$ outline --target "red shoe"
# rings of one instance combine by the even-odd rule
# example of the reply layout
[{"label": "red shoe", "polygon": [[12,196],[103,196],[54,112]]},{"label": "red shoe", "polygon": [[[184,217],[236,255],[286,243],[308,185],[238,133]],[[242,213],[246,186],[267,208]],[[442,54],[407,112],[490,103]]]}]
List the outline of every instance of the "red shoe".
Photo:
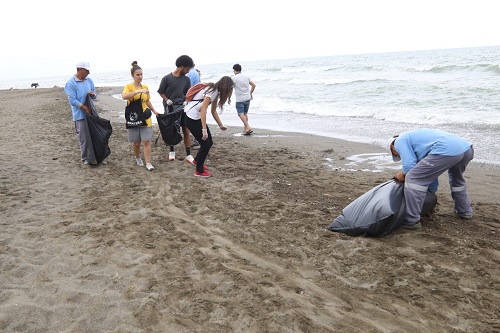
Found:
[{"label": "red shoe", "polygon": [[[189,163],[194,166],[196,166],[197,165],[196,160],[193,159],[192,161],[189,161],[186,159],[188,162]],[[205,165],[203,165],[203,169],[204,171],[208,171],[208,167]]]},{"label": "red shoe", "polygon": [[203,173],[199,173],[198,171],[195,171],[194,176],[205,178],[211,177],[212,175],[208,170],[204,170]]}]

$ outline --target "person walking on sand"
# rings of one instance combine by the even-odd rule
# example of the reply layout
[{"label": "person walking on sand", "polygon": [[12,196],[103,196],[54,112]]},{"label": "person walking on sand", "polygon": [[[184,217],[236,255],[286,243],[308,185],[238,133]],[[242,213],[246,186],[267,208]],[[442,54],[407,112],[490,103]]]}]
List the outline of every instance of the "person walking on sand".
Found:
[{"label": "person walking on sand", "polygon": [[197,167],[194,176],[206,178],[212,176],[205,165],[205,161],[208,155],[209,151],[213,144],[212,136],[206,121],[207,108],[211,105],[211,112],[214,119],[222,131],[228,129],[223,125],[217,112],[217,107],[222,108],[226,102],[230,104],[234,84],[232,80],[229,76],[225,76],[215,83],[208,83],[206,87],[197,93],[189,103],[185,106],[186,120],[186,124],[188,128],[200,144],[199,150],[191,164]]},{"label": "person walking on sand", "polygon": [[[178,106],[182,107],[184,103],[186,94],[191,86],[190,79],[185,75],[195,66],[192,58],[186,55],[182,55],[176,59],[176,69],[162,78],[160,85],[157,91],[163,99],[163,105],[166,113],[173,112],[174,106]],[[183,139],[186,151],[186,160],[193,160],[190,150],[191,146],[190,134],[185,124],[185,116],[184,112],[181,112],[181,124],[183,135]],[[171,161],[175,160],[175,151],[174,146],[170,146],[170,150],[168,160]]]},{"label": "person walking on sand", "polygon": [[257,85],[248,77],[242,74],[241,75],[242,68],[240,64],[234,64],[233,69],[234,74],[232,77],[234,84],[234,88],[236,100],[236,107],[237,113],[244,125],[244,129],[243,133],[247,135],[251,134],[253,131],[250,126],[248,120],[248,113],[250,105],[250,101],[253,100],[253,93]]},{"label": "person walking on sand", "polygon": [[[68,97],[68,99],[72,112],[72,118],[74,122],[76,134],[80,144],[81,160],[85,165],[94,164],[94,161],[88,161],[87,152],[92,144],[87,137],[87,129],[86,114],[91,114],[91,111],[89,107],[85,105],[87,94],[93,99],[96,99],[97,95],[93,81],[88,76],[90,73],[90,66],[88,62],[82,61],[76,65],[76,74],[66,82],[64,90]],[[106,160],[101,163],[106,165]]]},{"label": "person walking on sand", "polygon": [[402,162],[402,171],[397,172],[394,177],[398,181],[405,182],[404,193],[407,213],[404,228],[414,230],[421,229],[420,216],[428,188],[434,194],[438,189],[438,176],[447,170],[455,212],[461,219],[472,219],[473,211],[470,204],[466,183],[463,174],[468,164],[474,158],[474,150],[472,144],[459,136],[435,129],[422,128],[402,133],[398,136],[391,137],[390,148],[393,160]]},{"label": "person walking on sand", "polygon": [[[153,132],[152,121],[151,117],[146,119],[146,126],[135,127],[127,129],[128,135],[128,141],[132,143],[132,149],[138,166],[145,166],[140,156],[140,149],[142,144],[144,156],[146,163],[146,167],[148,171],[154,170],[154,166],[152,165],[151,150],[151,143]],[[137,65],[137,62],[132,62],[131,75],[133,79],[133,82],[126,85],[125,86],[122,93],[122,98],[128,101],[127,104],[140,99],[141,101],[143,113],[148,107],[156,115],[158,115],[150,100],[150,95],[148,86],[142,83],[143,77],[143,72],[141,67]]]}]

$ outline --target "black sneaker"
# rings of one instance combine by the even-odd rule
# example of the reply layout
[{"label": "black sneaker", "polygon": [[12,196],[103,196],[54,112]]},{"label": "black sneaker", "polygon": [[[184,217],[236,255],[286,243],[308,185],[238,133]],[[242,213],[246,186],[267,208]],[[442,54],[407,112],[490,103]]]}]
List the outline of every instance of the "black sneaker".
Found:
[{"label": "black sneaker", "polygon": [[418,222],[414,224],[404,224],[403,223],[402,228],[408,230],[418,231],[422,230],[422,226],[420,222]]}]

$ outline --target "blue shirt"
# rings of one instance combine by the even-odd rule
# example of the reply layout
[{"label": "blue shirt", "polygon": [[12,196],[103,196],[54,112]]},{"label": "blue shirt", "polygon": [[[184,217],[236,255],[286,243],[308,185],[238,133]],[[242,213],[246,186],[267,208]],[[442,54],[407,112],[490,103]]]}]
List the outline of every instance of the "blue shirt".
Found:
[{"label": "blue shirt", "polygon": [[68,80],[66,84],[64,89],[68,97],[69,102],[71,106],[72,112],[73,121],[85,119],[86,115],[85,111],[80,109],[81,105],[84,104],[89,91],[93,91],[95,95],[94,95],[93,99],[97,98],[97,95],[93,81],[87,76],[83,81],[78,79],[75,75],[72,78]]},{"label": "blue shirt", "polygon": [[473,144],[460,137],[447,132],[435,129],[422,128],[402,133],[396,140],[394,144],[394,148],[400,154],[402,165],[402,171],[406,174],[421,160],[428,155],[456,156],[462,154],[468,150]]},{"label": "blue shirt", "polygon": [[190,70],[186,75],[190,79],[191,85],[192,86],[196,84],[201,82],[200,77],[197,71],[194,68]]}]

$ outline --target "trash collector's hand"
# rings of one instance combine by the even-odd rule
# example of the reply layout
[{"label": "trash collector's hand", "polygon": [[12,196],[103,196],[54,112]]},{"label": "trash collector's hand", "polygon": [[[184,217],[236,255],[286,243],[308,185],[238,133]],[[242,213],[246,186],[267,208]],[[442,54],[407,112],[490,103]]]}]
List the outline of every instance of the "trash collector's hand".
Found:
[{"label": "trash collector's hand", "polygon": [[401,182],[404,182],[405,180],[405,174],[401,171],[400,171],[396,173],[394,177],[397,180]]},{"label": "trash collector's hand", "polygon": [[202,139],[205,141],[208,137],[208,133],[207,129],[202,129]]},{"label": "trash collector's hand", "polygon": [[170,106],[173,104],[173,101],[169,99],[167,99],[166,103],[169,107]]},{"label": "trash collector's hand", "polygon": [[88,114],[92,114],[91,109],[87,106],[83,104],[82,104],[80,108],[81,109],[87,113]]}]

